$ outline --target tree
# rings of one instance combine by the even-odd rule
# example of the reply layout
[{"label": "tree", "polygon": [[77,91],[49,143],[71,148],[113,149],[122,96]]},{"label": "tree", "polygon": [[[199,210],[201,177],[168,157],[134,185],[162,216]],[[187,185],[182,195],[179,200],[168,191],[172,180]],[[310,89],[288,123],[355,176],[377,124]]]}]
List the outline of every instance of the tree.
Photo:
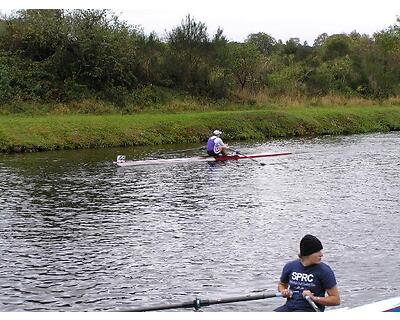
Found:
[{"label": "tree", "polygon": [[313,46],[316,47],[323,45],[327,38],[329,37],[327,33],[323,33],[319,35],[315,40]]},{"label": "tree", "polygon": [[16,12],[16,16],[3,21],[4,27],[2,34],[1,48],[8,51],[21,52],[24,57],[36,61],[43,61],[51,57],[62,43],[65,32],[63,20],[63,10],[20,10]]},{"label": "tree", "polygon": [[97,95],[107,99],[120,99],[122,93],[126,93],[137,86],[137,60],[136,56],[138,35],[136,29],[128,26],[122,22],[109,10],[18,10],[15,15],[5,20],[6,30],[1,33],[0,47],[10,56],[14,57],[13,61],[14,67],[20,75],[13,86],[21,89],[28,99],[59,100],[66,100]]},{"label": "tree", "polygon": [[198,22],[188,14],[184,20],[182,20],[181,25],[173,29],[168,35],[168,42],[169,52],[167,52],[166,68],[169,75],[178,86],[190,91],[197,92],[204,90],[207,85],[208,73],[208,63],[207,59],[210,42],[206,26],[203,22]]},{"label": "tree", "polygon": [[[376,46],[375,58],[373,64],[370,65],[371,69],[372,88],[376,96],[381,97],[387,97],[391,95],[396,95],[400,94],[400,16],[397,19],[397,24],[391,26],[385,30],[383,30],[374,34],[374,38]],[[378,64],[381,68],[376,68]]]},{"label": "tree", "polygon": [[325,39],[324,43],[321,46],[322,53],[324,60],[334,60],[332,59],[343,57],[350,53],[350,44],[351,40],[347,35],[343,34],[338,34],[340,35],[333,35]]},{"label": "tree", "polygon": [[231,71],[240,87],[241,91],[250,83],[256,81],[258,73],[260,69],[260,54],[257,48],[253,44],[247,43],[230,43],[231,65]]},{"label": "tree", "polygon": [[276,41],[273,37],[268,34],[261,32],[257,33],[253,33],[248,36],[245,42],[250,44],[257,48],[259,52],[265,55],[269,55],[272,53],[277,42]]}]

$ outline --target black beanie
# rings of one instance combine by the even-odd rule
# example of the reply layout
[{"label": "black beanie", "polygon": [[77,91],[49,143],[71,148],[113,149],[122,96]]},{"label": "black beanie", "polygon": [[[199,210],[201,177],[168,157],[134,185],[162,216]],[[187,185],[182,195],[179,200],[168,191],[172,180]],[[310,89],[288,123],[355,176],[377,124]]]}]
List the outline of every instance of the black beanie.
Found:
[{"label": "black beanie", "polygon": [[301,239],[300,244],[300,256],[307,256],[319,251],[323,249],[322,243],[321,243],[319,239],[312,235],[308,234]]}]

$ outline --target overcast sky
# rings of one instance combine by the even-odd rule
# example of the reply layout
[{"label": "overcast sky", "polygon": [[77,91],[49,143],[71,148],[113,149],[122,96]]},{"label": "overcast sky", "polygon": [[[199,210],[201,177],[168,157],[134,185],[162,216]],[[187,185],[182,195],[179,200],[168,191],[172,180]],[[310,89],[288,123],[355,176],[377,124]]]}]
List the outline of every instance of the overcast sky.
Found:
[{"label": "overcast sky", "polygon": [[113,9],[122,20],[126,20],[130,24],[141,26],[146,35],[153,31],[162,37],[169,31],[180,24],[187,14],[206,24],[210,36],[214,35],[219,26],[224,30],[224,34],[229,40],[242,41],[251,33],[264,32],[269,34],[276,39],[285,41],[292,37],[296,37],[312,45],[317,36],[325,32],[329,35],[337,33],[349,33],[354,30],[371,35],[396,23],[396,17],[400,16],[400,0],[336,0],[332,1],[316,0],[197,0],[151,0],[129,1],[116,0],[112,1],[96,0],[77,1],[73,0],[57,2],[53,1],[33,1],[13,0],[1,5],[2,9],[21,8],[102,8]]}]

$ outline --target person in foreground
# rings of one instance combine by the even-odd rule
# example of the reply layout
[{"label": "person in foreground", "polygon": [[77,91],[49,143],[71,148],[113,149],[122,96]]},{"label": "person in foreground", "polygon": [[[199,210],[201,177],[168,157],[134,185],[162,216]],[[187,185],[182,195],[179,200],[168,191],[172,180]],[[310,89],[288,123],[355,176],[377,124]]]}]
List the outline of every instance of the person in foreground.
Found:
[{"label": "person in foreground", "polygon": [[222,132],[218,130],[213,131],[213,136],[212,136],[208,139],[207,146],[207,151],[208,155],[213,156],[224,156],[228,155],[227,148],[228,150],[228,146],[224,143],[220,137],[222,134]]},{"label": "person in foreground", "polygon": [[313,300],[321,311],[324,311],[325,306],[335,306],[340,304],[340,297],[334,273],[330,267],[321,261],[323,256],[322,252],[323,246],[319,239],[312,235],[308,234],[300,240],[300,250],[299,259],[287,263],[283,269],[278,286],[278,290],[287,300],[285,304],[275,309],[274,311],[281,312],[301,311],[299,312],[315,311],[305,298],[307,295]]}]

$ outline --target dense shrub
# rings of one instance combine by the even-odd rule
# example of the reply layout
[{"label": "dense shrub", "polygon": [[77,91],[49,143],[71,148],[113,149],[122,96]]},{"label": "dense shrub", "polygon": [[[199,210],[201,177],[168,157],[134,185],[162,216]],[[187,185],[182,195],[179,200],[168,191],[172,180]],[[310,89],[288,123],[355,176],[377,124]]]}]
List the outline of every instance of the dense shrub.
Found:
[{"label": "dense shrub", "polygon": [[400,96],[400,20],[395,24],[370,36],[356,33],[333,35],[321,34],[311,46],[294,37],[284,43],[263,32],[251,34],[243,43],[228,41],[220,28],[213,37],[208,34],[206,24],[197,21],[189,15],[162,40],[155,34],[145,35],[139,27],[130,25],[119,19],[111,10],[20,10],[0,18],[0,105],[26,101],[41,103],[67,103],[83,100],[102,100],[110,102],[123,111],[130,105],[141,106],[142,109],[169,101],[168,89],[204,99],[228,99],[240,92],[294,96],[320,96],[333,94],[378,99]]}]

